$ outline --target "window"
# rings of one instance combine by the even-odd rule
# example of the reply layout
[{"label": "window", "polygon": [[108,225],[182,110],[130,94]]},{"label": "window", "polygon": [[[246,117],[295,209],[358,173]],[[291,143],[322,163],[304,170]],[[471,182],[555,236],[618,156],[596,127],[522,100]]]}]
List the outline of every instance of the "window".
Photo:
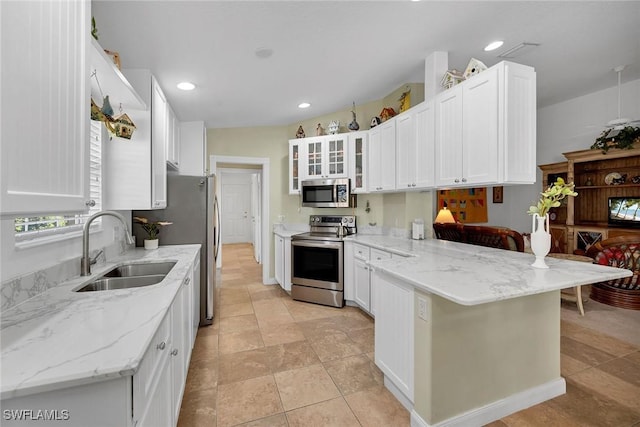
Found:
[{"label": "window", "polygon": [[[80,230],[88,217],[102,209],[102,144],[105,130],[100,121],[91,121],[90,132],[90,199],[94,201],[95,205],[90,208],[87,214],[49,216],[19,217],[15,219],[15,224],[16,242],[33,240],[55,235],[59,235]],[[99,218],[94,221],[97,227],[101,219]]]}]

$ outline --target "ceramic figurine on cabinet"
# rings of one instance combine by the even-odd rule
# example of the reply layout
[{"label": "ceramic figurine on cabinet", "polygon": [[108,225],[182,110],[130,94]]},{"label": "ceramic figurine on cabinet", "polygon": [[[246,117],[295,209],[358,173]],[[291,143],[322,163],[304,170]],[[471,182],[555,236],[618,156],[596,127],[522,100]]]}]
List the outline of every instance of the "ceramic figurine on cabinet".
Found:
[{"label": "ceramic figurine on cabinet", "polygon": [[483,71],[487,69],[486,65],[480,61],[474,58],[471,58],[471,59],[467,66],[463,75],[465,79],[467,79],[472,76],[478,74]]},{"label": "ceramic figurine on cabinet", "polygon": [[305,137],[305,133],[301,125],[300,125],[298,129],[297,130],[296,134],[296,138],[303,138]]},{"label": "ceramic figurine on cabinet", "polygon": [[391,107],[387,107],[383,108],[380,114],[380,118],[382,122],[383,122],[395,116],[396,114],[395,110]]},{"label": "ceramic figurine on cabinet", "polygon": [[329,123],[328,128],[328,130],[330,134],[337,134],[339,129],[339,123],[341,122],[334,120],[333,120]]},{"label": "ceramic figurine on cabinet", "polygon": [[370,124],[370,128],[373,128],[381,123],[380,118],[376,116],[374,116],[371,120]]},{"label": "ceramic figurine on cabinet", "polygon": [[352,131],[356,131],[359,130],[359,125],[356,120],[355,106],[355,102],[353,102],[353,108],[351,112],[352,114],[352,120],[348,125],[348,129]]},{"label": "ceramic figurine on cabinet", "polygon": [[453,69],[445,72],[445,73],[441,81],[441,85],[444,89],[448,89],[458,84],[464,80],[463,74],[459,70]]},{"label": "ceramic figurine on cabinet", "polygon": [[316,128],[316,136],[320,136],[324,135],[324,130],[321,125],[319,122]]},{"label": "ceramic figurine on cabinet", "polygon": [[406,91],[402,93],[399,99],[398,100],[400,103],[399,112],[403,112],[409,109],[410,107],[410,94],[411,90],[407,85]]}]

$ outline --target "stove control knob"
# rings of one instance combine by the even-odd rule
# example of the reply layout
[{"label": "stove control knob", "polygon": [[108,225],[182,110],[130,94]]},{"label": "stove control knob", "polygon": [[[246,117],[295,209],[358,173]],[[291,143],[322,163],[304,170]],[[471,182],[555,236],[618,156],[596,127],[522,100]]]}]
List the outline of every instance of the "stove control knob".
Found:
[{"label": "stove control knob", "polygon": [[348,221],[349,223],[353,223],[354,219],[355,218],[349,218]]}]

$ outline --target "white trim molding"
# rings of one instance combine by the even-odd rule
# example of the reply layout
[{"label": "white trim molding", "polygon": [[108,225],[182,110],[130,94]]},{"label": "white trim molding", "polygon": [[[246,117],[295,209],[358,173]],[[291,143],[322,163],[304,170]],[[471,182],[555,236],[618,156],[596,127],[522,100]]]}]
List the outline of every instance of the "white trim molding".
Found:
[{"label": "white trim molding", "polygon": [[[260,165],[262,168],[262,192],[261,196],[262,212],[261,230],[262,234],[261,244],[262,278],[263,283],[267,284],[275,279],[269,277],[271,262],[270,249],[271,245],[270,220],[270,208],[269,204],[270,198],[270,159],[261,157],[222,156],[210,155],[210,170],[212,174],[217,175],[218,163],[241,165]],[[257,173],[260,169],[255,170]]]},{"label": "white trim molding", "polygon": [[433,424],[429,424],[413,409],[411,412],[411,427],[468,427],[481,426],[485,425],[521,410],[525,409],[566,393],[566,384],[564,378],[561,377],[546,383],[523,391],[491,403],[482,407],[460,414],[440,422]]}]

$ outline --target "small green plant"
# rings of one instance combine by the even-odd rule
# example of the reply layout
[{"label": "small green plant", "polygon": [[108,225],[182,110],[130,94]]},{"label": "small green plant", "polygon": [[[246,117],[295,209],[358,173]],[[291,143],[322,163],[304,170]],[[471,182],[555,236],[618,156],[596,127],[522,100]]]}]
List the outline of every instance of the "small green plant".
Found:
[{"label": "small green plant", "polygon": [[544,191],[540,193],[541,196],[536,206],[530,206],[530,207],[527,213],[531,215],[536,214],[543,217],[548,213],[551,208],[558,207],[560,206],[563,199],[568,196],[575,197],[578,193],[574,191],[575,184],[573,183],[566,184],[562,178],[558,177],[555,183],[551,185]]},{"label": "small green plant", "polygon": [[600,149],[605,154],[610,148],[629,149],[634,148],[634,144],[640,141],[640,127],[627,126],[621,129],[608,129],[602,132],[602,134],[597,138],[595,142],[590,148],[593,149]]},{"label": "small green plant", "polygon": [[91,22],[91,33],[92,37],[96,40],[98,40],[98,31],[96,25],[95,17],[92,17]]},{"label": "small green plant", "polygon": [[142,228],[146,231],[149,236],[149,240],[154,240],[158,238],[158,236],[161,227],[171,225],[173,222],[161,221],[150,221],[146,218],[142,217],[132,217],[137,223],[141,224]]}]

